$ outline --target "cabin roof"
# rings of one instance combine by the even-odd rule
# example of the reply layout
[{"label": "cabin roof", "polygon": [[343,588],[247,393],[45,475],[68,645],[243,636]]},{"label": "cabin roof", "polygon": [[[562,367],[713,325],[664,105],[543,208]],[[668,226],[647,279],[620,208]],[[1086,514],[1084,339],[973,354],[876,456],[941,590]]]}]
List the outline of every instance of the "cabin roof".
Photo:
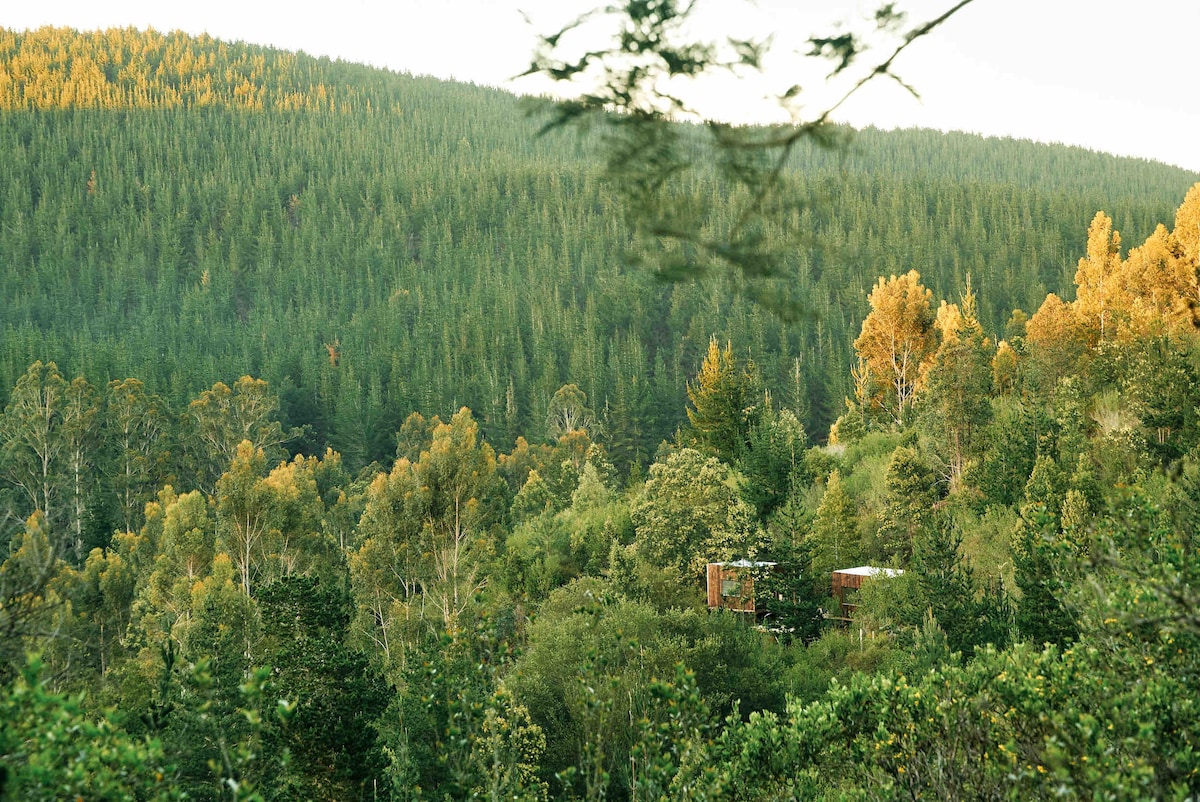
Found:
[{"label": "cabin roof", "polygon": [[903,569],[869,566],[861,566],[853,568],[839,569],[833,572],[837,574],[860,576],[869,576],[867,577],[882,575],[888,577],[895,577],[904,573]]}]

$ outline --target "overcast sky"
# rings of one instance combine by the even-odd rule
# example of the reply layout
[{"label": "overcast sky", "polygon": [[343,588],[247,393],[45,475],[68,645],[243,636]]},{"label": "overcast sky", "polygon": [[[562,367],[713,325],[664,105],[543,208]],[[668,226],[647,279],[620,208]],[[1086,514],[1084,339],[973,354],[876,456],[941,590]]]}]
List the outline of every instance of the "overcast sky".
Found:
[{"label": "overcast sky", "polygon": [[[897,64],[898,71],[922,96],[918,102],[894,84],[879,84],[844,108],[843,120],[858,126],[873,124],[884,128],[920,126],[1066,143],[1112,153],[1154,159],[1200,172],[1200,0],[975,0],[935,34],[913,45]],[[132,26],[200,33],[425,74],[528,92],[543,91],[540,85],[509,80],[527,67],[537,32],[550,32],[578,12],[599,4],[599,0],[349,0],[319,5],[277,0],[23,0],[0,0],[0,26],[18,30],[50,25],[89,29]],[[774,32],[778,59],[763,84],[749,81],[705,89],[706,113],[727,118],[763,117],[747,105],[770,91],[799,81],[807,87],[820,85],[787,60],[809,33],[824,33],[831,19],[853,19],[878,3],[852,0],[702,0],[704,30],[724,34],[750,35]],[[909,0],[898,4],[916,20],[933,16],[951,4],[950,0]]]}]

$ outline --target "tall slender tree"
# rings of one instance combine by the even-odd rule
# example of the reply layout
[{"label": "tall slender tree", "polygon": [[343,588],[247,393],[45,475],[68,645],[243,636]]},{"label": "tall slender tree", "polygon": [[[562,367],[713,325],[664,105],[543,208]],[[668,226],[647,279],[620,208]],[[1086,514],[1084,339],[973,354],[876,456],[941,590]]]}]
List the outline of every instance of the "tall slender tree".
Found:
[{"label": "tall slender tree", "polygon": [[729,343],[722,351],[714,335],[710,340],[707,352],[696,379],[687,385],[687,393],[690,404],[686,413],[699,446],[729,465],[733,465],[743,454],[750,428],[754,381],[751,374],[739,364]]},{"label": "tall slender tree", "polygon": [[990,399],[992,383],[991,343],[984,335],[976,314],[975,295],[971,292],[969,277],[967,287],[961,302],[961,311],[954,306],[953,322],[942,327],[940,344],[928,373],[928,402],[949,468],[949,485],[951,492],[959,490],[968,461],[976,454],[980,434],[990,418]]},{"label": "tall slender tree", "polygon": [[21,518],[36,510],[41,512],[44,524],[53,534],[53,545],[61,551],[66,544],[64,540],[68,514],[62,497],[69,492],[69,475],[66,469],[68,441],[62,424],[68,384],[53,361],[47,364],[38,361],[31,365],[17,383],[0,420],[0,446],[3,450],[3,459],[0,467],[5,479],[19,490],[28,504]]}]

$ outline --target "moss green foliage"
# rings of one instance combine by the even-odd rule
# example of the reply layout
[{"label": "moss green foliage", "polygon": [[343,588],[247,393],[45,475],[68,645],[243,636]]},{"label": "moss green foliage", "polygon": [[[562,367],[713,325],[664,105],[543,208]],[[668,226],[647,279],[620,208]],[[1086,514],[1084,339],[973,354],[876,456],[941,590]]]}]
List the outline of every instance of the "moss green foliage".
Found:
[{"label": "moss green foliage", "polygon": [[[814,314],[790,325],[721,282],[657,284],[626,261],[628,238],[593,160],[564,139],[532,137],[536,125],[507,94],[210,40],[128,31],[87,34],[0,32],[0,393],[0,797],[19,799],[547,799],[1190,798],[1200,793],[1200,617],[1200,342],[1192,325],[1200,193],[1181,170],[1065,149],[926,132],[861,132],[842,158],[796,145],[787,180],[813,197],[837,197],[794,210],[812,247],[780,251],[783,301],[802,301]],[[877,414],[871,380],[850,358],[877,278],[917,268],[937,323],[923,327],[928,363],[904,379],[904,414]],[[740,600],[753,579],[757,614],[704,609],[705,563],[741,558],[764,562],[716,589]],[[831,572],[868,563],[905,571],[866,579],[843,622]],[[683,187],[721,217],[724,179],[714,172]],[[1147,244],[1122,255],[1112,230]]]},{"label": "moss green foliage", "polygon": [[[808,432],[823,435],[851,391],[845,360],[867,310],[862,297],[877,275],[901,274],[915,264],[937,296],[958,296],[971,273],[985,330],[997,330],[1015,306],[1030,309],[1069,283],[1087,219],[1104,207],[1127,237],[1148,235],[1195,177],[1168,167],[1025,143],[923,133],[862,132],[844,158],[806,146],[794,154],[796,193],[838,202],[814,203],[795,213],[812,242],[784,254],[780,292],[811,309],[813,325],[789,326],[722,285],[657,285],[629,264],[609,194],[594,165],[566,135],[533,136],[538,125],[506,94],[259,48],[130,31],[82,35],[60,30],[34,35],[5,33],[0,68],[20,83],[25,60],[35,62],[48,87],[74,63],[99,65],[98,81],[119,88],[115,108],[63,100],[18,106],[0,119],[0,155],[9,172],[0,186],[0,293],[6,298],[0,384],[6,393],[37,358],[96,385],[133,376],[178,409],[204,389],[249,375],[267,380],[279,395],[285,425],[310,427],[293,445],[315,455],[332,445],[353,468],[392,454],[391,436],[412,410],[446,417],[466,404],[502,448],[522,433],[540,440],[555,391],[572,382],[585,394],[600,424],[623,437],[616,462],[649,461],[658,443],[684,421],[686,388],[714,334],[743,359],[748,353],[779,407],[794,410]],[[195,75],[220,83],[228,71],[266,98],[296,96],[299,107],[265,99],[258,110],[227,101],[201,104],[171,101]],[[698,179],[687,190],[705,198],[722,193],[716,179]],[[145,100],[134,102],[123,87],[146,81]]]},{"label": "moss green foliage", "polygon": [[0,716],[5,724],[0,741],[0,793],[6,799],[50,800],[68,798],[86,798],[110,800],[127,799],[136,793],[138,798],[159,800],[180,799],[169,777],[161,743],[131,735],[122,728],[114,711],[98,713],[87,710],[80,699],[52,691],[43,673],[43,664],[34,658],[0,697]]},{"label": "moss green foliage", "polygon": [[730,486],[729,467],[715,458],[707,457],[692,449],[685,448],[652,465],[642,492],[631,505],[638,554],[652,564],[673,571],[682,584],[701,574],[706,563],[721,560],[751,559],[756,557],[762,537],[755,521],[753,508],[738,496],[736,490]]}]

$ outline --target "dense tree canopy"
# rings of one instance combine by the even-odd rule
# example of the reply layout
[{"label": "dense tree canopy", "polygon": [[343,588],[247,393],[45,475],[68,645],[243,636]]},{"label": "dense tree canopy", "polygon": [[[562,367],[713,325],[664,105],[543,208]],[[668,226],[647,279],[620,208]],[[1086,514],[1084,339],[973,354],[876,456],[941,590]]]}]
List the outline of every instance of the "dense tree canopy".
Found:
[{"label": "dense tree canopy", "polygon": [[[863,132],[842,163],[797,144],[787,179],[838,199],[793,212],[813,246],[787,251],[778,288],[814,308],[812,317],[787,325],[720,281],[657,285],[626,261],[628,242],[591,160],[558,139],[533,140],[512,99],[500,93],[184,36],[122,31],[86,35],[50,30],[0,36],[0,288],[5,294],[0,364],[0,794],[6,798],[285,799],[490,799],[1191,798],[1200,790],[1196,520],[1200,520],[1200,341],[1195,324],[1200,183],[1173,169],[1065,149],[926,132]],[[714,581],[714,609],[754,594],[755,614],[705,608],[706,564],[739,560]],[[713,173],[683,188],[721,216],[728,179]],[[862,586],[832,597],[834,571],[869,564]]]}]

